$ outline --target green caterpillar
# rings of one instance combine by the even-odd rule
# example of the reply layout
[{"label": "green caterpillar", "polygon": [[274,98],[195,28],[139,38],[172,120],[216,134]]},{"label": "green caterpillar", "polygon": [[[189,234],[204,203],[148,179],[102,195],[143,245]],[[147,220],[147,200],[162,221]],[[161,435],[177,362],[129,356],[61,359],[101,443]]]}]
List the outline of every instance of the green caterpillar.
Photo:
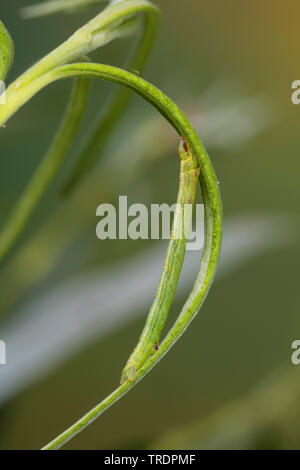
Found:
[{"label": "green caterpillar", "polygon": [[163,271],[153,304],[151,308],[144,328],[137,345],[130,357],[122,373],[121,380],[121,384],[127,381],[134,381],[136,372],[159,347],[159,340],[171,305],[175,294],[184,259],[187,240],[192,222],[192,211],[187,209],[194,205],[199,178],[200,170],[197,160],[190,152],[187,146],[186,141],[182,138],[179,144],[179,153],[181,161],[179,190],[171,237],[169,244]]},{"label": "green caterpillar", "polygon": [[12,39],[1,20],[0,21],[0,81],[4,81],[11,67],[13,62],[14,52],[14,48]]}]

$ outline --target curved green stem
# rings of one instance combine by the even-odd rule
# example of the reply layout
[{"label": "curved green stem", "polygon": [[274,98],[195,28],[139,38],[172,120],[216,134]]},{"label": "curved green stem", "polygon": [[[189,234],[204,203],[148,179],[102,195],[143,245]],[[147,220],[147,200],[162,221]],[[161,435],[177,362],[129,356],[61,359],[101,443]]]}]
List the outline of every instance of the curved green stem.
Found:
[{"label": "curved green stem", "polygon": [[222,213],[221,200],[217,180],[210,160],[195,131],[181,110],[164,94],[154,86],[133,74],[115,67],[97,64],[66,64],[36,79],[25,88],[22,94],[15,94],[8,90],[8,94],[6,114],[0,111],[0,123],[4,121],[40,90],[49,84],[59,79],[77,76],[96,77],[123,85],[133,90],[140,95],[160,112],[171,124],[180,136],[184,137],[191,152],[196,156],[201,170],[200,179],[206,216],[206,236],[204,252],[201,260],[199,273],[193,288],[176,322],[165,338],[160,347],[137,372],[135,382],[127,382],[122,385],[86,415],[44,448],[45,450],[58,449],[86,427],[125,394],[154,367],[178,340],[199,310],[207,295],[215,274],[220,252],[222,236]]},{"label": "curved green stem", "polygon": [[86,105],[89,88],[89,79],[82,77],[75,80],[68,106],[60,126],[52,144],[27,187],[22,194],[3,230],[0,235],[0,261],[5,256],[23,230],[27,222],[35,207],[47,189],[57,171],[63,162],[72,143],[82,118]]}]

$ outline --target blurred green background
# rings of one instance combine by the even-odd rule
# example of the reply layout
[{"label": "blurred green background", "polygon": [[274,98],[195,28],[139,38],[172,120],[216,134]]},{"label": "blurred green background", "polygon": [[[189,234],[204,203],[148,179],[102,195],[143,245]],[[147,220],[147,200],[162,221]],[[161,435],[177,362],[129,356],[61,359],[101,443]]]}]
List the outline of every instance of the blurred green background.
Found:
[{"label": "blurred green background", "polygon": [[[298,54],[300,5],[296,0],[209,1],[195,0],[156,0],[162,12],[161,23],[151,58],[142,76],[165,91],[191,118],[211,156],[220,184],[224,208],[227,259],[199,315],[174,349],[135,389],[64,448],[68,449],[211,448],[300,448],[300,433],[297,421],[300,414],[300,368],[291,364],[291,343],[300,336],[298,259],[299,255],[299,108],[291,103],[291,83],[300,77]],[[166,247],[162,241],[99,241],[95,234],[97,206],[103,202],[115,202],[120,194],[128,194],[129,202],[155,203],[174,202],[178,183],[177,138],[160,116],[139,98],[134,97],[105,153],[103,161],[67,201],[62,198],[59,191],[76,157],[76,151],[96,112],[104,105],[114,86],[95,80],[84,124],[66,164],[35,212],[24,234],[0,268],[0,338],[7,342],[7,364],[0,369],[0,449],[24,449],[39,448],[65,429],[117,386],[122,367],[137,339],[155,291],[155,281],[142,303],[131,276],[137,261],[141,274],[157,251]],[[0,206],[2,225],[42,156],[60,119],[69,93],[70,83],[66,81],[51,86],[33,99],[1,129]],[[30,0],[1,0],[1,18],[14,39],[16,52],[14,67],[9,78],[14,79],[31,64],[58,45],[98,12],[102,4],[74,14],[63,14],[32,20],[23,20],[20,15],[21,7],[31,4]],[[110,328],[106,327],[107,295],[94,306],[85,289],[80,316],[64,315],[64,298],[70,307],[68,286],[77,286],[98,280],[103,289],[118,298],[118,282],[122,283],[120,297],[125,313],[120,322],[112,322],[113,312],[109,313]],[[94,61],[124,66],[133,39],[127,39],[115,42],[92,54]],[[171,312],[171,320],[176,317],[190,286],[183,285]],[[85,341],[72,333],[78,323],[84,325]],[[92,309],[98,313],[99,323],[89,320]],[[61,343],[53,337],[63,331],[65,335]],[[70,336],[67,348],[61,344]],[[158,283],[159,271],[152,274]]]}]

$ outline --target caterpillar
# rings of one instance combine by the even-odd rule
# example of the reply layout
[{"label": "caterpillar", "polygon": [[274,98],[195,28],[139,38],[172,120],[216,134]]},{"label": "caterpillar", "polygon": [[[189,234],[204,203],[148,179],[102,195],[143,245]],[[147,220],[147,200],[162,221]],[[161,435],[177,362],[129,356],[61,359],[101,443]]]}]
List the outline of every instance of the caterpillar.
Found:
[{"label": "caterpillar", "polygon": [[168,248],[163,270],[155,298],[148,315],[145,326],[139,339],[138,344],[129,358],[121,376],[121,384],[127,381],[135,381],[136,372],[159,347],[159,342],[160,336],[168,315],[169,310],[174,298],[185,255],[187,239],[191,228],[192,220],[192,213],[191,208],[194,205],[200,172],[199,164],[190,151],[184,138],[181,138],[178,149],[181,162],[180,169],[180,181],[176,207],[172,229],[171,237]]}]

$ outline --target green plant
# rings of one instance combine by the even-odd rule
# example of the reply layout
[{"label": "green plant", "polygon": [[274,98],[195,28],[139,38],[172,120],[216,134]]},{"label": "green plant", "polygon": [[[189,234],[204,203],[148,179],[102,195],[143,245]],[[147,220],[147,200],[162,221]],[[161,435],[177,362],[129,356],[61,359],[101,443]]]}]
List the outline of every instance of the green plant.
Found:
[{"label": "green plant", "polygon": [[[112,2],[96,17],[80,29],[64,43],[32,67],[6,89],[6,104],[0,106],[0,127],[38,92],[51,83],[64,78],[75,78],[74,84],[69,106],[52,145],[14,210],[0,238],[0,259],[7,253],[23,229],[36,205],[48,187],[54,175],[58,170],[70,147],[84,111],[88,93],[88,78],[98,78],[122,85],[122,89],[117,94],[105,119],[99,122],[89,138],[74,173],[66,187],[66,192],[75,185],[95,161],[112,131],[128,101],[130,89],[138,94],[160,112],[169,122],[177,132],[185,146],[179,148],[182,161],[181,181],[178,199],[180,204],[195,199],[195,191],[200,169],[200,181],[205,209],[206,225],[206,239],[198,276],[185,304],[175,323],[159,347],[156,345],[164,322],[160,322],[157,328],[153,330],[152,318],[157,319],[162,312],[165,320],[173,298],[182,266],[185,249],[185,239],[178,243],[171,239],[167,256],[167,265],[171,273],[171,277],[164,272],[162,278],[162,302],[154,305],[154,318],[151,311],[147,328],[149,343],[152,350],[143,351],[142,358],[138,347],[139,361],[134,360],[134,371],[131,362],[123,377],[122,384],[116,390],[76,423],[44,448],[45,450],[58,449],[88,425],[125,394],[155,366],[177,341],[200,309],[212,283],[217,267],[222,237],[222,210],[218,183],[210,160],[195,131],[181,110],[162,91],[135,74],[112,66],[95,63],[90,63],[86,55],[97,48],[116,38],[136,32],[141,23],[144,25],[142,38],[139,43],[131,68],[140,69],[149,53],[158,13],[158,9],[147,0],[120,0]],[[4,80],[12,61],[13,51],[11,39],[4,25],[0,22],[1,48],[0,76]],[[39,13],[47,12],[47,2],[39,8]],[[178,262],[171,256],[175,249],[179,256]],[[59,0],[54,3],[59,9],[62,4]],[[82,5],[92,0],[75,2]],[[155,331],[154,343],[151,334]],[[176,217],[173,229],[176,230]]]}]

